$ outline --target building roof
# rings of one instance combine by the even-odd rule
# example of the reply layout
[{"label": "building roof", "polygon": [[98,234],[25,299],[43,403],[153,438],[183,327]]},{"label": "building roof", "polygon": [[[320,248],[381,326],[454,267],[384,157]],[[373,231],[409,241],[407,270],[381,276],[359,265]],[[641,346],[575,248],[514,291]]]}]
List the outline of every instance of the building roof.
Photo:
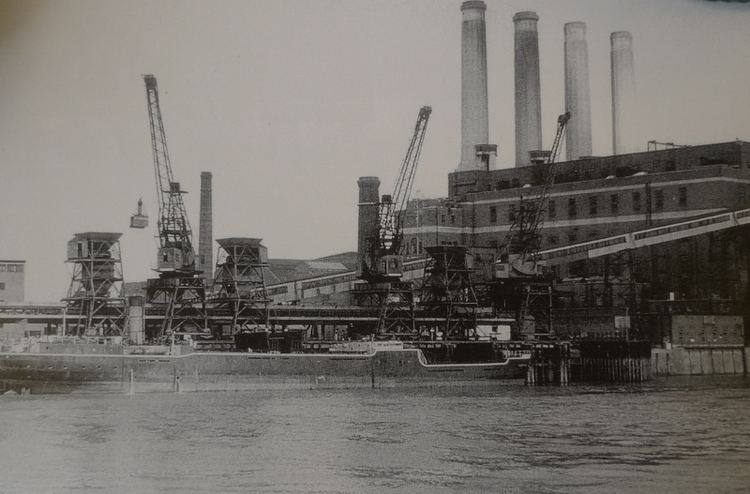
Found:
[{"label": "building roof", "polygon": [[266,272],[266,283],[269,285],[278,284],[341,273],[350,272],[356,268],[357,260],[357,252],[346,252],[311,260],[287,259],[269,259],[269,266]]},{"label": "building roof", "polygon": [[358,257],[358,253],[355,251],[349,251],[341,253],[318,258],[314,261],[320,261],[339,262],[343,264],[350,269],[356,269]]},{"label": "building roof", "polygon": [[122,235],[122,233],[110,232],[84,232],[74,234],[73,240],[87,240],[110,241],[115,241],[119,239]]},{"label": "building roof", "polygon": [[[268,267],[264,269],[265,285],[275,285],[325,276],[348,273],[356,269],[357,261],[357,253],[350,251],[310,260],[292,259],[268,259]],[[135,282],[125,282],[123,291],[125,296],[140,294],[145,290],[146,284],[145,280]],[[260,239],[246,239],[255,241]],[[208,286],[212,281],[208,279]],[[236,240],[234,239],[222,239],[226,240]]]},{"label": "building roof", "polygon": [[[738,140],[727,142],[605,156],[587,157],[570,161],[561,161],[556,164],[555,177],[555,185],[587,182],[608,177],[625,178],[632,177],[641,172],[650,174],[661,173],[694,171],[714,167],[736,168],[743,173],[747,173],[750,168],[750,142]],[[542,184],[548,164],[536,164],[526,166],[494,169],[496,170],[474,170],[449,173],[449,198],[462,197],[466,194],[475,194],[499,191],[515,191],[527,184],[533,186]]]},{"label": "building roof", "polygon": [[278,261],[273,259],[269,261],[266,279],[266,284],[277,284],[323,276],[351,271],[347,267],[340,263],[317,263],[313,261],[283,259]]},{"label": "building roof", "polygon": [[245,246],[254,247],[262,246],[262,239],[258,238],[238,237],[231,237],[229,238],[217,239],[216,242],[222,247],[226,248],[237,245],[241,246]]}]

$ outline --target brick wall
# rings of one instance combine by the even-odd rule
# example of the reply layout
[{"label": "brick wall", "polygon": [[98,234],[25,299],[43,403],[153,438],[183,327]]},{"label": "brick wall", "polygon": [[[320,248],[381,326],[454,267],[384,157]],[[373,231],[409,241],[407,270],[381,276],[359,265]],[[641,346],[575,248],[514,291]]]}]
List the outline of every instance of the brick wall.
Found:
[{"label": "brick wall", "polygon": [[[727,165],[711,165],[686,170],[558,184],[552,188],[544,217],[542,248],[551,248],[684,220],[721,211],[750,207],[750,174]],[[412,201],[407,211],[404,232],[409,254],[418,253],[420,246],[453,244],[486,247],[503,245],[515,213],[519,208],[521,196],[534,198],[539,188],[518,188],[469,194],[461,201],[456,198],[436,199],[428,201]]]}]

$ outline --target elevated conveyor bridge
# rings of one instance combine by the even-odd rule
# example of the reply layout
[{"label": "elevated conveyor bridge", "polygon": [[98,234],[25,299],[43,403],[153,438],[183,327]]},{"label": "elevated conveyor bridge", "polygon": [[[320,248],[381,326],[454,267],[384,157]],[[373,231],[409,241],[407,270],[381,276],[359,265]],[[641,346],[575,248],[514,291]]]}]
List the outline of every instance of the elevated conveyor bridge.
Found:
[{"label": "elevated conveyor bridge", "polygon": [[677,240],[735,228],[750,224],[750,209],[741,209],[660,226],[599,239],[541,251],[537,255],[539,260],[545,261],[547,265],[556,265],[579,260],[592,259],[620,252],[669,242]]}]

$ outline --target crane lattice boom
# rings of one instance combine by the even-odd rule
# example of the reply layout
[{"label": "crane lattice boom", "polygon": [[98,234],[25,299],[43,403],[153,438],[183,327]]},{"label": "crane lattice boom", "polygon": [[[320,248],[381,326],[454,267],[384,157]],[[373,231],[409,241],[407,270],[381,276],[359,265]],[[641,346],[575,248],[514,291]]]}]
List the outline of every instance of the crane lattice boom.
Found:
[{"label": "crane lattice boom", "polygon": [[550,154],[545,167],[542,185],[535,197],[528,199],[522,197],[518,211],[508,233],[509,241],[507,245],[508,261],[512,268],[524,275],[534,274],[536,270],[534,255],[539,251],[541,238],[540,232],[543,225],[543,216],[546,208],[550,190],[554,184],[555,179],[557,158],[559,153],[566,126],[570,118],[570,113],[566,112],[558,117],[556,134]]},{"label": "crane lattice boom", "polygon": [[383,197],[379,214],[379,248],[386,254],[400,254],[402,239],[402,216],[411,195],[416,171],[426,132],[428,122],[432,109],[428,105],[420,108],[410,143],[400,169],[399,175],[396,181],[393,194]]},{"label": "crane lattice boom", "polygon": [[160,245],[158,263],[158,271],[193,271],[195,267],[195,257],[192,245],[191,230],[182,195],[186,192],[181,190],[180,183],[175,181],[170,161],[162,117],[160,108],[157,82],[154,75],[144,75],[145,83],[157,193],[159,204],[159,218],[157,226],[159,233],[159,241]]},{"label": "crane lattice boom", "polygon": [[531,232],[533,232],[537,235],[542,226],[543,220],[542,221],[543,214],[546,209],[546,204],[549,197],[549,192],[555,181],[557,158],[559,154],[561,141],[568,121],[571,113],[567,112],[558,117],[556,136],[551,150],[550,155],[545,172],[543,185],[536,198],[531,205],[533,213],[529,226]]}]

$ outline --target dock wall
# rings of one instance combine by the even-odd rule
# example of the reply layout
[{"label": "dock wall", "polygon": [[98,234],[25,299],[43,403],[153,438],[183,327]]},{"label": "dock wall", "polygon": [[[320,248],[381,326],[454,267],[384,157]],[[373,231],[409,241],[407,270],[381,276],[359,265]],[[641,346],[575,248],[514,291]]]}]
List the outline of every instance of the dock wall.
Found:
[{"label": "dock wall", "polygon": [[725,346],[695,346],[677,347],[669,349],[653,349],[651,357],[651,371],[654,376],[699,375],[747,375],[750,367],[750,348],[737,345],[727,345]]}]

